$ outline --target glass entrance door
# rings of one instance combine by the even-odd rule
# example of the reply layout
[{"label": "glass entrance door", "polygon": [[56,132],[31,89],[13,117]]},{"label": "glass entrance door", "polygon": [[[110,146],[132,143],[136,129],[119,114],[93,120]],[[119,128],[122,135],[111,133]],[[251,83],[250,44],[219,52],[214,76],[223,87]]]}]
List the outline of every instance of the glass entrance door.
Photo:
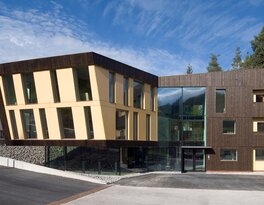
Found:
[{"label": "glass entrance door", "polygon": [[202,149],[189,148],[187,149],[183,149],[183,169],[185,171],[205,171],[205,165],[204,154],[204,150]]}]

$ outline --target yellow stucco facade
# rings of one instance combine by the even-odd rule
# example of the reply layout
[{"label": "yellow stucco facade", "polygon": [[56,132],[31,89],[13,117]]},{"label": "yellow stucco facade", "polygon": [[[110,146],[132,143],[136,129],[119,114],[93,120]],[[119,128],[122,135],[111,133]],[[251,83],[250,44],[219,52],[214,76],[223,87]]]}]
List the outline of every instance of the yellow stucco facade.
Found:
[{"label": "yellow stucco facade", "polygon": [[[123,84],[124,76],[115,72],[115,103],[109,103],[109,70],[103,68],[95,65],[87,66],[89,75],[92,100],[80,101],[79,96],[76,68],[64,68],[56,69],[57,83],[59,93],[60,101],[56,101],[54,91],[54,83],[52,83],[52,75],[50,70],[39,71],[33,72],[35,87],[37,98],[37,103],[30,104],[26,103],[26,93],[23,83],[23,74],[12,74],[16,99],[16,104],[8,105],[5,91],[7,90],[2,89],[4,105],[11,137],[11,139],[15,139],[14,126],[16,126],[18,138],[22,140],[27,139],[25,128],[23,123],[22,114],[22,110],[31,110],[33,111],[36,134],[36,139],[41,140],[66,140],[61,129],[62,124],[58,108],[71,108],[75,136],[71,139],[82,140],[87,140],[89,135],[87,127],[88,122],[85,113],[85,107],[90,107],[92,119],[93,131],[93,140],[116,140],[116,110],[120,110],[127,111],[127,140],[133,140],[133,130],[134,126],[133,115],[134,111],[138,113],[138,140],[142,141],[146,141],[146,116],[150,115],[150,141],[157,141],[157,87],[154,88],[154,110],[151,110],[151,85],[142,82],[144,86],[143,105],[143,109],[134,108],[133,103],[133,83],[134,79],[129,78],[128,83],[128,106],[124,105],[124,89]],[[48,131],[48,139],[45,138],[42,119],[41,120],[40,109],[44,109]],[[1,88],[4,88],[3,80],[4,76],[1,76],[0,81]],[[15,119],[11,120],[10,111],[14,111]],[[12,124],[15,120],[16,125]]]}]

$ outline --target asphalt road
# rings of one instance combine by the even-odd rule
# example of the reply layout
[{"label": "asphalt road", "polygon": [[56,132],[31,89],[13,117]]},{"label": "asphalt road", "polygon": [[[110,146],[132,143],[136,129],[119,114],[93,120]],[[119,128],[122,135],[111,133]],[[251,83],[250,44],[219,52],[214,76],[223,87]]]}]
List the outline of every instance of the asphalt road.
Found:
[{"label": "asphalt road", "polygon": [[15,205],[17,204],[22,205],[26,205],[45,204],[58,201],[66,198],[73,197],[83,192],[88,193],[93,191],[91,190],[101,189],[102,185],[87,182],[83,181],[60,177],[42,174],[21,170],[12,168],[2,167],[0,165],[0,204],[3,205],[7,204],[10,205]]},{"label": "asphalt road", "polygon": [[127,186],[148,187],[161,187],[172,188],[193,189],[200,189],[223,190],[241,190],[260,191],[264,191],[264,176],[252,175],[237,175],[215,174],[208,174],[191,173],[187,174],[152,174],[146,175],[130,178],[125,178],[115,183],[116,184]]}]

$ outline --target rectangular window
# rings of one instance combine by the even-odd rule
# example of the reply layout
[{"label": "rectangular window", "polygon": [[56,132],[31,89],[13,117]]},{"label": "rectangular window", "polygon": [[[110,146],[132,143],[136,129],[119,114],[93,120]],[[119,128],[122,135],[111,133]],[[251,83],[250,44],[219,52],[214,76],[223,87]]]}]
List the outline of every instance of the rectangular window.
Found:
[{"label": "rectangular window", "polygon": [[153,87],[151,87],[150,100],[151,110],[154,111],[155,111],[155,88]]},{"label": "rectangular window", "polygon": [[123,95],[124,99],[124,105],[128,106],[128,98],[129,84],[129,79],[128,78],[124,78],[123,81],[123,93],[124,97]]},{"label": "rectangular window", "polygon": [[257,125],[257,132],[264,132],[264,122],[258,122]]},{"label": "rectangular window", "polygon": [[17,104],[15,91],[13,79],[12,75],[6,75],[4,76],[3,77],[3,83],[5,94],[6,101],[7,105],[13,105]]},{"label": "rectangular window", "polygon": [[253,90],[253,102],[264,102],[264,90]]},{"label": "rectangular window", "polygon": [[133,117],[133,138],[134,140],[138,140],[138,113],[136,112],[134,112]]},{"label": "rectangular window", "polygon": [[15,115],[13,110],[11,110],[9,111],[11,124],[13,134],[13,138],[16,139],[18,139],[18,133],[17,126],[15,118]]},{"label": "rectangular window", "polygon": [[58,108],[58,114],[60,122],[61,134],[62,134],[64,138],[75,138],[75,134],[74,127],[72,111],[70,107],[68,108]]},{"label": "rectangular window", "polygon": [[40,118],[42,129],[43,137],[44,139],[48,139],[49,138],[49,134],[48,129],[46,117],[45,109],[39,109]]},{"label": "rectangular window", "polygon": [[226,90],[221,89],[217,89],[216,92],[216,113],[223,113],[225,112],[226,102],[225,103],[226,99]]},{"label": "rectangular window", "polygon": [[78,84],[79,98],[79,100],[84,101],[92,100],[92,94],[91,89],[90,78],[88,70],[88,67],[81,67],[79,68],[75,68],[76,72]]},{"label": "rectangular window", "polygon": [[144,90],[144,84],[136,81],[135,80],[133,84],[134,92],[134,107],[137,108],[141,108],[142,110],[143,106]]},{"label": "rectangular window", "polygon": [[257,149],[255,153],[255,159],[258,161],[264,161],[264,149]]},{"label": "rectangular window", "polygon": [[116,110],[116,139],[118,139],[127,140],[128,138],[128,112],[123,110]]},{"label": "rectangular window", "polygon": [[149,141],[150,139],[151,128],[150,123],[150,116],[148,113],[146,116],[146,140]]},{"label": "rectangular window", "polygon": [[37,135],[35,121],[33,111],[32,109],[29,109],[25,110],[21,110],[22,121],[24,132],[25,136],[26,134],[25,138],[31,139],[32,138],[37,138]]},{"label": "rectangular window", "polygon": [[55,69],[54,71],[50,71],[51,79],[52,86],[53,92],[54,102],[60,102],[59,88],[58,83],[57,74]]},{"label": "rectangular window", "polygon": [[84,107],[85,116],[86,124],[87,131],[88,135],[88,139],[93,139],[94,137],[93,123],[92,119],[91,108],[89,107]]},{"label": "rectangular window", "polygon": [[37,103],[37,98],[34,79],[33,73],[25,73],[27,74],[22,74],[23,82],[24,93],[26,104],[30,104]]},{"label": "rectangular window", "polygon": [[115,74],[111,72],[109,72],[109,102],[111,103],[115,103]]},{"label": "rectangular window", "polygon": [[236,130],[235,121],[223,121],[223,133],[226,134],[235,134],[236,132]]},{"label": "rectangular window", "polygon": [[237,161],[237,150],[235,149],[221,149],[220,152],[220,160],[223,161]]}]

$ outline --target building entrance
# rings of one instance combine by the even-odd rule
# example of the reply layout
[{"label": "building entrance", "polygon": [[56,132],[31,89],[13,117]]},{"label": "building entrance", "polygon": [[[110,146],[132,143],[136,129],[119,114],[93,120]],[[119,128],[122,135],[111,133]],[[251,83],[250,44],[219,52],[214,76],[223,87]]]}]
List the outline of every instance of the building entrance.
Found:
[{"label": "building entrance", "polygon": [[182,148],[182,172],[186,172],[205,171],[205,154],[204,149],[190,148]]}]

